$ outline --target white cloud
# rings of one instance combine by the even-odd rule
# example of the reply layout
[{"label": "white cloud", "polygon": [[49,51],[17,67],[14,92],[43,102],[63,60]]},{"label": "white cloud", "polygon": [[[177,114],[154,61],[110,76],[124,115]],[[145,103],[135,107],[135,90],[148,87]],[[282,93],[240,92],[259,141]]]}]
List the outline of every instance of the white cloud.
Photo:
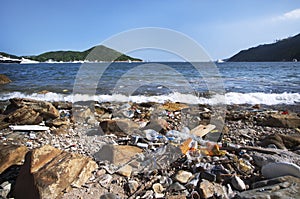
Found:
[{"label": "white cloud", "polygon": [[298,9],[296,9],[289,12],[285,13],[284,14],[280,16],[275,18],[275,21],[282,20],[293,20],[300,19],[300,8]]}]

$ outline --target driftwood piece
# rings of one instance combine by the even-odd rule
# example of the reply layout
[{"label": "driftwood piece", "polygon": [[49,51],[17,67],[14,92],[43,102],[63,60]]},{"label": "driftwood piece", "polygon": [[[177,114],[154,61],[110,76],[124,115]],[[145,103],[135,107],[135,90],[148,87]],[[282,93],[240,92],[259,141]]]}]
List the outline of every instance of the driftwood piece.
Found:
[{"label": "driftwood piece", "polygon": [[225,146],[221,147],[222,150],[233,151],[238,151],[238,152],[242,150],[243,149],[248,150],[255,151],[263,153],[272,154],[280,154],[282,150],[266,148],[251,146],[240,146],[236,145],[238,146]]}]

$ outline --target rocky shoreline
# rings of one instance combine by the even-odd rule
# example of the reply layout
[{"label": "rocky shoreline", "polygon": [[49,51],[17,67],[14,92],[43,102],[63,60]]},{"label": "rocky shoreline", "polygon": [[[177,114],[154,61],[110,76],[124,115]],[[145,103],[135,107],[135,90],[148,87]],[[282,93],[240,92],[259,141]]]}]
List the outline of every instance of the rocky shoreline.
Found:
[{"label": "rocky shoreline", "polygon": [[[85,102],[73,104],[66,102],[49,102],[15,98],[0,103],[0,193],[2,198],[55,198],[225,198],[298,198],[300,194],[300,111],[299,105],[290,106],[234,105],[219,110],[207,105],[193,105],[167,102],[163,104],[153,103],[109,103]],[[42,127],[48,130],[31,130],[35,126]],[[12,130],[17,127],[24,130]]]}]

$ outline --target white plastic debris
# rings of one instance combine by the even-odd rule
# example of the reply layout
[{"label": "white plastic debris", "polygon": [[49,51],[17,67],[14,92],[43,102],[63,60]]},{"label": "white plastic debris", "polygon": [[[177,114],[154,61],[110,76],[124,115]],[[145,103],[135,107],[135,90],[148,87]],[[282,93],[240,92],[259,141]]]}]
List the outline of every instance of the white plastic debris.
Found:
[{"label": "white plastic debris", "polygon": [[12,129],[10,130],[17,131],[45,131],[49,130],[49,127],[45,126],[35,125],[11,125],[8,127]]}]

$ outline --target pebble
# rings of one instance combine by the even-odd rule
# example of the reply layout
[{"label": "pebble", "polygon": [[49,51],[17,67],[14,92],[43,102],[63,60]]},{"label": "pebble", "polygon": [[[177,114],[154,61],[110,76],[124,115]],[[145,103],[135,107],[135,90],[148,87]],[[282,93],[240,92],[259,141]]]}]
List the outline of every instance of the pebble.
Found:
[{"label": "pebble", "polygon": [[108,193],[103,195],[99,198],[102,199],[120,199],[120,197],[112,193]]},{"label": "pebble", "polygon": [[129,194],[133,194],[138,188],[139,187],[139,183],[135,180],[129,180],[127,184]]},{"label": "pebble", "polygon": [[239,177],[235,175],[234,175],[231,180],[231,183],[234,188],[239,191],[241,191],[246,190],[246,186],[243,180]]},{"label": "pebble", "polygon": [[153,198],[154,193],[153,190],[147,190],[145,194],[140,198],[144,199],[148,199]]},{"label": "pebble", "polygon": [[126,165],[122,167],[117,171],[117,173],[126,177],[130,177],[132,172],[132,167],[130,165]]},{"label": "pebble", "polygon": [[112,176],[108,174],[105,174],[99,177],[99,182],[101,186],[106,187],[108,186],[113,178]]},{"label": "pebble", "polygon": [[171,184],[169,188],[167,189],[172,192],[174,191],[175,192],[186,190],[185,186],[182,185],[178,182],[174,182],[176,183]]},{"label": "pebble", "polygon": [[163,186],[159,183],[156,183],[152,185],[152,188],[155,193],[159,194],[163,192],[165,190]]},{"label": "pebble", "polygon": [[193,174],[190,172],[182,170],[178,171],[178,172],[175,177],[175,181],[176,180],[181,183],[187,183],[192,176]]},{"label": "pebble", "polygon": [[205,179],[211,182],[217,181],[216,180],[216,175],[205,171],[206,172],[201,172],[200,174],[200,178],[203,179]]}]

